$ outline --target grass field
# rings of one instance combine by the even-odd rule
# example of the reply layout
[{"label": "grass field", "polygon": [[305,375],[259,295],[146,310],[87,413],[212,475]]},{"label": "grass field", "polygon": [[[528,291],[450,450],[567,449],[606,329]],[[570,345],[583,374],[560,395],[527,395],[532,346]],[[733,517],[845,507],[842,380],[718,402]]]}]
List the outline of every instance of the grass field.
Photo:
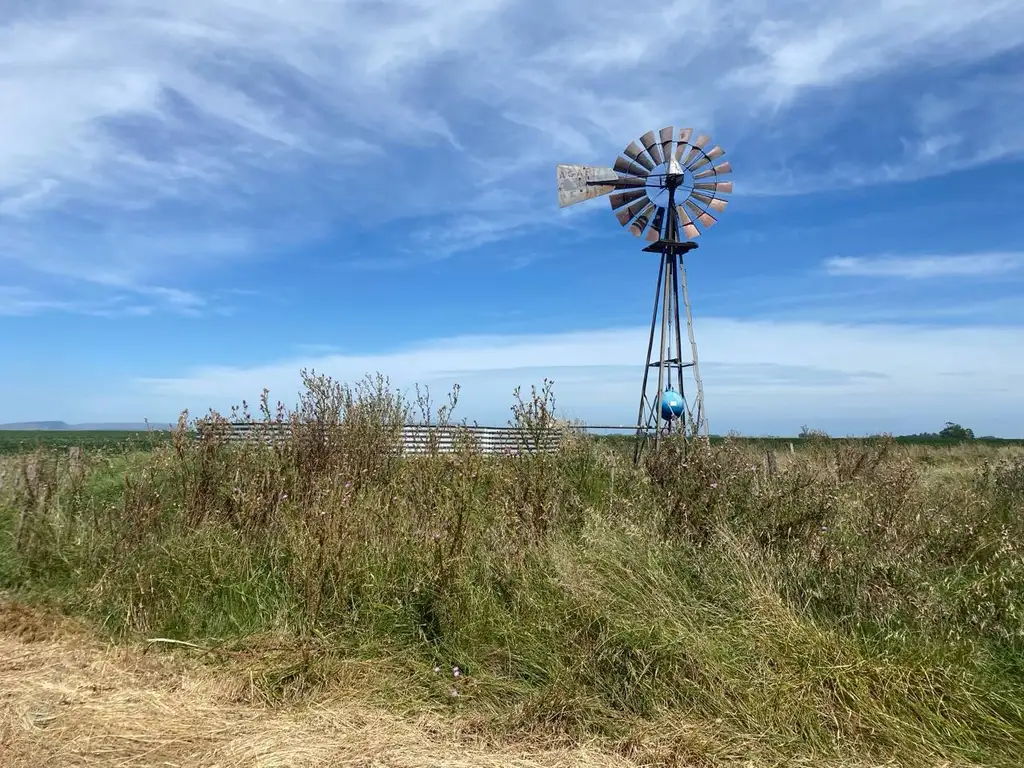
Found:
[{"label": "grass field", "polygon": [[[570,436],[557,454],[487,457],[473,451],[400,459],[391,450],[408,405],[371,382],[353,390],[310,378],[290,440],[274,445],[197,440],[183,431],[147,450],[40,450],[3,459],[0,587],[18,599],[83,618],[122,643],[155,636],[207,648],[202,664],[245,680],[248,698],[276,709],[344,696],[411,722],[427,717],[506,754],[523,744],[594,751],[630,765],[1024,765],[1024,449],[1006,444],[902,445],[892,440],[838,441],[820,435],[779,451],[770,465],[763,445],[733,439],[710,445],[670,441],[637,469],[623,444]],[[526,433],[548,418],[544,393],[514,404],[514,420]]]},{"label": "grass field", "polygon": [[[141,432],[110,430],[87,431],[83,430],[46,431],[0,430],[0,456],[24,454],[41,449],[62,449],[77,447],[93,451],[120,453],[151,449],[171,442],[171,432],[164,430]],[[790,445],[801,447],[807,443],[807,439],[798,437],[730,437],[713,435],[709,438],[712,445],[720,445],[728,441],[734,444],[742,444],[752,449],[777,450],[788,449]],[[959,441],[913,436],[894,436],[892,441],[901,445],[931,447],[938,449],[959,449],[962,445]],[[626,452],[632,448],[634,437],[633,433],[601,434],[592,435],[597,441]],[[980,448],[1001,448],[1024,447],[1024,439],[979,438],[970,442],[972,446]],[[833,437],[833,442],[840,444],[844,442],[861,443],[863,438]]]},{"label": "grass field", "polygon": [[170,443],[170,431],[131,432],[127,431],[105,430],[88,431],[84,430],[61,430],[57,431],[39,430],[30,431],[12,430],[0,430],[0,456],[22,454],[40,449],[62,449],[77,447],[89,450],[97,450],[121,452],[136,450],[143,450]]}]

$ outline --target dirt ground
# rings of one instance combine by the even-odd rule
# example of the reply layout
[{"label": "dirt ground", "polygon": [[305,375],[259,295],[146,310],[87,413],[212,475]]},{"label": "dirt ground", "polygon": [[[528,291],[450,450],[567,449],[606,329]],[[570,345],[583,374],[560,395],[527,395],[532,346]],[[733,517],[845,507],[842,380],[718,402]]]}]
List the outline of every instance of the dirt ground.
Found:
[{"label": "dirt ground", "polygon": [[488,747],[451,732],[441,721],[411,721],[364,705],[335,700],[312,703],[299,708],[272,708],[246,702],[244,678],[211,669],[177,654],[157,653],[141,647],[107,647],[84,629],[67,620],[0,599],[0,764],[5,768],[61,768],[65,766],[148,766],[201,768],[338,766],[348,768],[408,768],[488,766],[515,768],[563,767],[624,768],[633,764],[621,758],[586,749],[542,750],[533,745]]}]

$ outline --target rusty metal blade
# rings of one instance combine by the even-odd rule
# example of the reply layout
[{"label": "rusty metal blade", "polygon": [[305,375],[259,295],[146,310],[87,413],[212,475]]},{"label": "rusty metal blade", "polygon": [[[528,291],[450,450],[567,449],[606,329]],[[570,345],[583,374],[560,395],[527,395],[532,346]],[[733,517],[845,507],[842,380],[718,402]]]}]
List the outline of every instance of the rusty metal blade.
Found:
[{"label": "rusty metal blade", "polygon": [[633,202],[647,195],[644,189],[616,193],[609,196],[610,205],[613,210]]},{"label": "rusty metal blade", "polygon": [[692,142],[691,147],[683,163],[683,167],[690,168],[692,163],[699,157],[703,156],[703,152],[702,147],[712,140],[708,134],[700,134],[695,141]]},{"label": "rusty metal blade", "polygon": [[713,176],[719,176],[728,174],[732,172],[731,163],[727,161],[715,167],[704,170],[699,173],[694,174],[694,179],[701,179]]},{"label": "rusty metal blade", "polygon": [[711,162],[710,161],[707,156],[702,155],[697,157],[697,159],[691,164],[686,168],[693,173],[705,165]]},{"label": "rusty metal blade", "polygon": [[712,215],[701,209],[690,200],[686,200],[684,204],[691,213],[694,219],[702,224],[706,228],[710,228],[717,220]]},{"label": "rusty metal blade", "polygon": [[726,182],[708,182],[696,183],[693,185],[695,189],[705,190],[710,191],[716,194],[731,193],[733,192],[733,181],[728,181]]},{"label": "rusty metal blade", "polygon": [[649,155],[654,161],[655,165],[661,164],[664,160],[661,156],[661,150],[653,129],[644,134],[640,140]]},{"label": "rusty metal blade", "polygon": [[659,208],[644,238],[651,242],[657,242],[661,237],[662,228],[664,220],[665,210],[664,208]]},{"label": "rusty metal blade", "polygon": [[724,211],[728,203],[726,200],[719,198],[715,198],[704,193],[696,191],[692,193],[692,198],[697,200],[704,204],[705,208],[710,208],[718,212]]},{"label": "rusty metal blade", "polygon": [[642,166],[649,172],[655,167],[655,163],[651,161],[651,159],[644,149],[634,140],[624,149],[622,154],[638,163]]},{"label": "rusty metal blade", "polygon": [[711,163],[718,158],[724,155],[725,151],[720,146],[716,146],[706,154],[700,156],[687,170],[694,171],[707,164]]},{"label": "rusty metal blade", "polygon": [[616,160],[613,169],[617,172],[630,176],[647,177],[648,170],[635,161],[620,156]]},{"label": "rusty metal blade", "polygon": [[691,145],[685,157],[682,161],[682,165],[686,168],[690,168],[697,158],[702,157],[702,150],[694,145]]},{"label": "rusty metal blade", "polygon": [[688,145],[689,140],[693,132],[693,128],[685,128],[680,129],[675,150],[675,157],[677,161],[680,160]]},{"label": "rusty metal blade", "polygon": [[673,155],[674,131],[674,127],[668,125],[659,132],[663,162],[669,162]]},{"label": "rusty metal blade", "polygon": [[682,205],[677,205],[676,210],[680,223],[682,231],[686,238],[693,239],[699,237],[700,232]]},{"label": "rusty metal blade", "polygon": [[617,186],[591,183],[605,181],[618,182],[620,176],[611,168],[578,165],[558,164],[556,174],[560,207],[564,207],[597,197],[615,190]]},{"label": "rusty metal blade", "polygon": [[646,196],[634,202],[627,206],[615,211],[615,215],[621,226],[625,226],[640,212],[652,204]]},{"label": "rusty metal blade", "polygon": [[642,209],[640,213],[629,227],[630,232],[636,237],[640,237],[658,208],[652,203],[648,203],[648,205]]}]

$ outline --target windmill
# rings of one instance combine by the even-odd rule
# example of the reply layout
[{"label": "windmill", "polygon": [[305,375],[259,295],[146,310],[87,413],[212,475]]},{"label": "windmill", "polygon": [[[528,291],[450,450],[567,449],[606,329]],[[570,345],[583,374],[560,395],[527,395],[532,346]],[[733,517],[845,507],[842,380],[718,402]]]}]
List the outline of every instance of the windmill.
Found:
[{"label": "windmill", "polygon": [[[611,207],[620,225],[651,243],[643,251],[661,254],[637,423],[636,460],[651,435],[656,446],[660,436],[688,430],[691,435],[708,435],[703,392],[683,260],[684,254],[698,247],[693,240],[701,234],[698,224],[707,229],[716,223],[715,213],[721,213],[728,203],[724,195],[733,192],[732,181],[721,180],[732,171],[730,162],[716,163],[726,152],[718,145],[706,150],[712,137],[702,133],[691,141],[694,129],[666,127],[656,133],[652,130],[628,145],[611,168],[561,164],[556,167],[560,208],[608,194]],[[684,358],[680,312],[680,295],[685,312],[690,359]],[[691,401],[687,401],[684,373],[691,374],[696,389]],[[657,388],[653,397],[649,391],[649,373],[657,368]],[[655,338],[660,342],[655,353]]]}]

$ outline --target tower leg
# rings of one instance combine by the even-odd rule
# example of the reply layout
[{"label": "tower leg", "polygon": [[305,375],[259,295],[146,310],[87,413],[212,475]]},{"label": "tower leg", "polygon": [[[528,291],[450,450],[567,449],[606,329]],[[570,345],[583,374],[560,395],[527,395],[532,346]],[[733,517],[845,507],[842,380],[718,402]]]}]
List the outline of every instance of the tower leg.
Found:
[{"label": "tower leg", "polygon": [[634,463],[637,464],[648,437],[647,429],[650,420],[648,414],[650,407],[647,394],[648,381],[651,365],[651,361],[662,293],[662,284],[665,277],[665,269],[666,259],[661,259],[655,293],[650,332],[642,383],[640,403],[638,412],[636,440],[634,454]]},{"label": "tower leg", "polygon": [[654,446],[656,450],[663,432],[664,422],[661,405],[663,393],[668,389],[665,373],[669,374],[667,378],[671,380],[671,369],[668,362],[671,358],[671,329],[670,325],[671,311],[671,293],[672,287],[671,276],[674,272],[674,257],[669,253],[665,253],[663,260],[665,271],[664,290],[662,298],[662,316],[660,346],[660,353],[658,361],[658,384],[654,408],[655,431]]},{"label": "tower leg", "polygon": [[[691,432],[693,436],[701,435],[708,438],[708,426],[704,403],[704,394],[701,375],[699,369],[697,347],[695,339],[690,305],[688,295],[685,267],[680,257],[679,270],[681,277],[682,296],[685,310],[688,338],[691,349],[691,364],[696,391],[693,412],[691,416]],[[678,347],[682,349],[682,343],[680,338]]]},{"label": "tower leg", "polygon": [[[684,381],[684,368],[688,366],[683,361],[682,348],[682,323],[679,316],[680,280],[680,273],[682,269],[682,257],[677,257],[673,262],[672,276],[675,318],[675,340],[677,354],[676,363],[676,369],[678,385],[678,391],[684,400],[684,409],[680,419],[680,430],[685,432],[687,425],[687,416],[691,416],[689,424],[692,428],[692,416],[686,407],[687,403]],[[685,275],[682,280],[685,286]]]},{"label": "tower leg", "polygon": [[[685,433],[688,425],[693,432],[703,423],[703,393],[696,367],[696,350],[686,294],[686,277],[682,270],[681,255],[674,247],[669,247],[662,255],[657,285],[639,406],[634,461],[637,465],[648,442],[652,441],[655,450],[663,436],[678,431]],[[683,399],[683,413],[677,418],[665,419],[662,410],[662,400],[666,390],[674,390]],[[685,368],[693,368],[697,386],[697,399],[692,405],[687,401],[684,373]],[[687,329],[691,344],[692,361],[684,361],[683,352],[682,319],[680,313],[681,304],[686,306]],[[653,395],[649,392],[650,372],[653,367],[658,367],[657,388]],[[654,346],[656,333],[660,336],[659,349],[655,357]],[[680,287],[684,300],[680,301]]]}]

